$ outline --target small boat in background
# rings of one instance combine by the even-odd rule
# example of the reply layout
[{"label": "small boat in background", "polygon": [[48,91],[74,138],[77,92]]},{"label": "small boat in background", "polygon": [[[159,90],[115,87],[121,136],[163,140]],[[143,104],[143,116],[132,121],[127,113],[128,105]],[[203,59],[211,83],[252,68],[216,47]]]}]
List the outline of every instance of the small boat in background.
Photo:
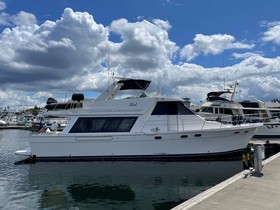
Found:
[{"label": "small boat in background", "polygon": [[[245,100],[241,102],[234,101],[235,92],[237,83],[236,83],[233,89],[229,89],[225,91],[209,92],[207,96],[206,102],[201,105],[197,113],[202,117],[207,120],[211,120],[218,121],[225,123],[231,123],[236,124],[244,122],[259,123],[259,122],[263,123],[263,127],[262,125],[254,137],[261,138],[280,138],[280,109],[276,108],[266,107],[265,103],[259,100],[253,101]],[[230,95],[230,99],[227,98],[226,95]]]},{"label": "small boat in background", "polygon": [[48,98],[46,102],[46,104],[43,110],[37,114],[34,124],[35,124],[35,127],[38,127],[38,131],[41,132],[46,130],[47,128],[52,131],[62,131],[66,126],[69,120],[69,117],[62,116],[58,116],[59,111],[71,110],[76,109],[84,108],[88,106],[94,101],[94,99],[88,98],[84,99],[84,94],[80,93],[73,93],[71,98],[67,101],[63,102],[58,102],[56,99],[52,98]]}]

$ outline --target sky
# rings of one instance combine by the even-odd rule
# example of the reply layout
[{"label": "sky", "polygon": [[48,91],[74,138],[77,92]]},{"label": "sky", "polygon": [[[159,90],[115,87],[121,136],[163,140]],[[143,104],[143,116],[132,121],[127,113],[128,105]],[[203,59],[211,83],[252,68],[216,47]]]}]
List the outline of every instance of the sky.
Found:
[{"label": "sky", "polygon": [[236,100],[248,100],[257,99],[263,101],[269,101],[276,98],[280,99],[280,0],[274,0],[267,1],[259,0],[117,0],[0,0],[0,110],[8,107],[12,109],[22,109],[36,106],[43,107],[50,96],[60,101],[71,98],[72,93],[84,93],[86,97],[95,97],[107,88],[113,77],[147,79],[152,81],[149,91],[165,96],[181,98],[189,97],[194,104],[198,104],[206,99],[206,94],[211,91],[220,91],[238,81]]}]

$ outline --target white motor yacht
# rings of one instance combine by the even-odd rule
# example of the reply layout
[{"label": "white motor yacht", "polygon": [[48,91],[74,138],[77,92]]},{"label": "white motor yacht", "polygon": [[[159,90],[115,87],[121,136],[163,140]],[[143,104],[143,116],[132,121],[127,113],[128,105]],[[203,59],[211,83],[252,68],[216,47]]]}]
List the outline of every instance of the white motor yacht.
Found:
[{"label": "white motor yacht", "polygon": [[[266,107],[264,103],[258,100],[253,102],[247,100],[240,102],[234,101],[234,99],[236,84],[233,90],[220,91],[214,92],[208,92],[206,102],[201,105],[197,113],[202,117],[208,120],[220,121],[224,123],[230,123],[237,124],[243,122],[262,122],[263,124],[257,132],[254,137],[259,138],[280,138],[280,120],[279,122],[280,114],[280,109],[276,108]],[[231,95],[230,98],[226,98],[226,94]]]},{"label": "white motor yacht", "polygon": [[[86,160],[153,159],[184,158],[229,155],[244,151],[243,150],[262,124],[262,123],[230,125],[225,125],[219,122],[207,121],[186,107],[181,99],[168,98],[164,97],[148,97],[145,92],[151,81],[135,79],[122,79],[114,82],[89,106],[84,108],[56,111],[56,113],[70,118],[70,119],[63,131],[58,133],[41,133],[33,135],[30,140],[30,147],[23,150],[16,151],[14,154],[28,156],[37,161],[44,160]],[[117,97],[119,92],[132,90],[141,92],[137,96],[122,98]]]}]

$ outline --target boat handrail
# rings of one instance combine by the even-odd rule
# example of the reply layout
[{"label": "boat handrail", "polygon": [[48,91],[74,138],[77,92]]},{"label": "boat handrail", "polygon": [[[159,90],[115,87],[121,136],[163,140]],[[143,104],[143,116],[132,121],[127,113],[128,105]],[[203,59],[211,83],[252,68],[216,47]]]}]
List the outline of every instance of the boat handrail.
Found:
[{"label": "boat handrail", "polygon": [[250,116],[236,115],[224,115],[222,116],[202,116],[207,122],[212,121],[220,122],[221,124],[220,128],[221,127],[223,127],[223,126],[232,124],[238,126],[242,125],[243,124],[249,124],[262,122],[259,120],[251,120]]},{"label": "boat handrail", "polygon": [[279,121],[280,115],[280,109],[279,112],[270,112],[270,114],[266,113],[261,113],[247,114],[243,115],[249,120],[250,120],[262,122],[269,122],[274,120]]},{"label": "boat handrail", "polygon": [[141,133],[150,134],[155,134],[164,130],[169,131],[187,131],[191,129],[198,128],[197,130],[202,130],[212,128],[225,128],[232,125],[236,126],[240,126],[244,124],[251,124],[256,122],[249,121],[247,118],[245,118],[240,115],[238,116],[231,116],[213,117],[213,116],[205,118],[202,117],[203,121],[196,121],[198,122],[192,121],[191,123],[187,123],[186,120],[180,120],[180,123],[175,121],[174,122],[168,121],[168,123],[164,122],[157,121],[153,121],[145,120],[140,130]]}]

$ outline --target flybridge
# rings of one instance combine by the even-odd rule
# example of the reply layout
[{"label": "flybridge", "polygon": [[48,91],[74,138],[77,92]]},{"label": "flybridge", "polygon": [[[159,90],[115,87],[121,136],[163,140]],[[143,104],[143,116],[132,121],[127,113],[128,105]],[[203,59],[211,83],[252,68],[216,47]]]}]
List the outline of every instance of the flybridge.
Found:
[{"label": "flybridge", "polygon": [[[140,95],[139,93],[137,97],[142,97],[146,96],[145,91],[148,87],[151,82],[151,81],[140,79],[121,79],[118,81],[113,82],[111,86],[105,91],[96,99],[97,101],[110,100],[114,99],[117,94],[119,91],[128,90],[140,90]],[[74,93],[72,96],[72,100],[67,102],[58,102],[54,99],[50,97],[47,101],[47,105],[44,107],[48,110],[62,110],[71,109],[82,108],[83,106],[84,95],[79,93]]]},{"label": "flybridge", "polygon": [[[236,89],[238,84],[239,83],[235,82],[234,86],[230,86],[230,88],[223,90],[225,91],[221,91],[209,92],[207,95],[207,99],[205,99],[209,102],[214,101],[228,101],[233,102],[234,100],[234,98],[236,93]],[[231,94],[231,98],[229,99],[228,100],[227,98],[220,96],[224,94]]]},{"label": "flybridge", "polygon": [[217,100],[222,101],[229,101],[229,100],[223,97],[220,96],[226,93],[232,93],[228,91],[220,91],[218,92],[210,92],[207,94],[207,98],[206,100],[210,102],[211,101],[219,101]]},{"label": "flybridge", "polygon": [[151,82],[152,81],[147,80],[137,79],[122,79],[116,82],[112,82],[114,83],[96,99],[97,101],[110,100],[114,99],[117,94],[120,90],[142,90],[141,94],[138,96],[145,96],[144,92],[148,87]]}]

